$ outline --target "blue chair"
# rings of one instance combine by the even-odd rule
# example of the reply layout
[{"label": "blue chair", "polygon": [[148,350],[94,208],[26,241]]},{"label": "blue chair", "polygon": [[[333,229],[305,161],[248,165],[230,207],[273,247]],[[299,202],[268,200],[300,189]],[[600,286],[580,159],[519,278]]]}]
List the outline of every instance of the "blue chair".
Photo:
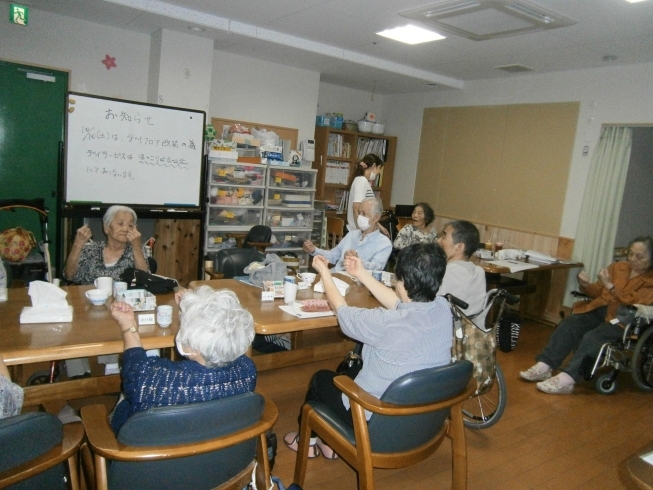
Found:
[{"label": "blue chair", "polygon": [[[452,441],[452,489],[465,489],[467,480],[467,455],[461,404],[474,394],[476,383],[472,378],[472,362],[464,360],[440,367],[421,370],[407,374],[394,381],[379,399],[362,390],[353,380],[346,376],[337,376],[333,383],[350,398],[353,421],[353,427],[322,402],[310,401],[302,407],[300,436],[295,468],[294,481],[302,487],[305,477],[311,429],[358,473],[358,489],[374,490],[373,468],[397,468],[406,467],[422,461],[434,453],[446,436]],[[374,413],[368,422],[365,418],[365,409]]]},{"label": "blue chair", "polygon": [[0,488],[11,487],[12,490],[36,490],[79,489],[78,461],[77,455],[84,438],[84,430],[81,423],[73,423],[63,426],[57,417],[48,413],[32,412],[0,420]]},{"label": "blue chair", "polygon": [[184,405],[158,407],[136,414],[127,420],[116,436],[110,427],[104,405],[83,406],[81,413],[90,448],[94,456],[95,479],[98,490],[137,489],[142,490],[191,488],[196,489],[242,490],[252,479],[252,473],[256,466],[256,482],[259,489],[269,488],[270,471],[267,453],[266,431],[271,429],[278,416],[277,408],[269,398],[257,393],[245,393],[221,399]]}]

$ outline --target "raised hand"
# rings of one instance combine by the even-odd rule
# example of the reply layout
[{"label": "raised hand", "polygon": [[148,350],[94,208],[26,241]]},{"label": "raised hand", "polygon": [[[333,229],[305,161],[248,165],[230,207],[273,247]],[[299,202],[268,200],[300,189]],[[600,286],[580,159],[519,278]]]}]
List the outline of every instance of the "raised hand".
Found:
[{"label": "raised hand", "polygon": [[303,244],[303,250],[309,254],[314,252],[316,248],[312,241],[310,240],[306,240]]},{"label": "raised hand", "polygon": [[133,249],[139,249],[141,246],[141,234],[137,229],[135,226],[134,228],[129,231],[126,236],[127,240],[131,243]]},{"label": "raised hand", "polygon": [[91,229],[86,225],[84,225],[77,230],[73,246],[81,248],[92,238],[92,234]]},{"label": "raised hand", "polygon": [[353,255],[347,256],[346,254],[344,262],[344,267],[346,272],[359,279],[360,274],[365,270],[363,266],[362,261],[359,257]]}]

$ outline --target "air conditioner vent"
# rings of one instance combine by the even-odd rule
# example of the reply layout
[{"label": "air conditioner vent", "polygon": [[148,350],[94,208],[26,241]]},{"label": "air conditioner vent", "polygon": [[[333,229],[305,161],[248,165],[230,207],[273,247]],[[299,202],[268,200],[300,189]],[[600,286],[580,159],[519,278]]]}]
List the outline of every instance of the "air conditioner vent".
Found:
[{"label": "air conditioner vent", "polygon": [[521,73],[526,72],[533,71],[533,69],[524,65],[518,64],[513,64],[509,65],[505,65],[492,67],[495,69],[504,71],[510,73]]}]

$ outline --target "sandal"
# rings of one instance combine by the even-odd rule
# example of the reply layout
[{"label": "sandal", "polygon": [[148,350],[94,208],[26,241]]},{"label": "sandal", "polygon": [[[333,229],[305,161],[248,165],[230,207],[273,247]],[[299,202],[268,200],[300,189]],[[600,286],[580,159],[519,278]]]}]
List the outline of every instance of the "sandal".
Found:
[{"label": "sandal", "polygon": [[[288,432],[284,437],[284,442],[289,449],[297,453],[298,447],[299,432]],[[320,457],[320,448],[315,444],[309,446],[308,459],[314,459]]]},{"label": "sandal", "polygon": [[325,443],[318,437],[316,440],[316,447],[319,453],[321,453],[326,459],[331,460],[335,460],[339,459],[338,454],[329,446]]}]

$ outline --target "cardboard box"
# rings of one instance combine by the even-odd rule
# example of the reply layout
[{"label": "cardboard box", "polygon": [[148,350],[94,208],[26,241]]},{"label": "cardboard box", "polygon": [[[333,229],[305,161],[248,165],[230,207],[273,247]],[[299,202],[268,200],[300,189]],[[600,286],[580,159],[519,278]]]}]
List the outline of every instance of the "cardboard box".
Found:
[{"label": "cardboard box", "polygon": [[231,133],[227,135],[227,140],[235,142],[238,144],[241,144],[251,146],[256,146],[256,147],[260,146],[260,141],[252,136],[251,134],[235,133]]},{"label": "cardboard box", "polygon": [[148,291],[144,289],[131,289],[133,290],[128,290],[118,293],[116,300],[119,301],[123,301],[131,305],[135,311],[150,311],[156,309],[156,297]]}]

